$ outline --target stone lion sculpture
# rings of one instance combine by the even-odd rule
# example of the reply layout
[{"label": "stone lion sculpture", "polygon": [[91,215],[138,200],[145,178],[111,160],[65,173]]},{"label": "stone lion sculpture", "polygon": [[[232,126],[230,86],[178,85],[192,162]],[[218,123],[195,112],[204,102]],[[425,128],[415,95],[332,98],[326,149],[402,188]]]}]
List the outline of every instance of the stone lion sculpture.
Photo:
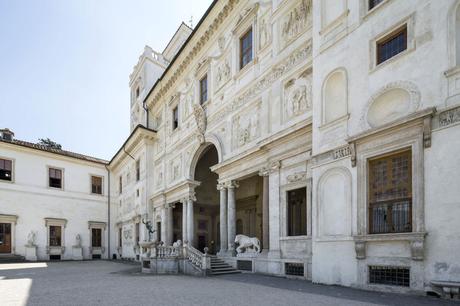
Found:
[{"label": "stone lion sculpture", "polygon": [[241,235],[236,235],[234,243],[239,245],[238,246],[236,250],[238,254],[249,251],[256,253],[260,253],[260,242],[258,238],[254,237],[253,238],[243,235],[239,234]]}]

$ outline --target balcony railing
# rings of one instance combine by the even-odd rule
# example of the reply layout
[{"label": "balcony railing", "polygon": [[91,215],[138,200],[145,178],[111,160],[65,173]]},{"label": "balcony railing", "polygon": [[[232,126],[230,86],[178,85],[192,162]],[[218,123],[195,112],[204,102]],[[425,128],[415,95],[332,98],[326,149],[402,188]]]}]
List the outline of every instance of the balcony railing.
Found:
[{"label": "balcony railing", "polygon": [[369,208],[369,233],[372,234],[395,233],[408,232],[412,232],[412,202],[410,198],[402,199],[389,201],[370,203]]}]

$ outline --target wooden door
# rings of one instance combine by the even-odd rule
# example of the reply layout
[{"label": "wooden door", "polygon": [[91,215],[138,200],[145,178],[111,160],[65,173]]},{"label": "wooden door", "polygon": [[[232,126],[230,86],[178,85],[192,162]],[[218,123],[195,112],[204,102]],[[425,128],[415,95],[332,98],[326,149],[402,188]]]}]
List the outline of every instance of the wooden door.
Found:
[{"label": "wooden door", "polygon": [[11,253],[11,224],[9,223],[0,223],[0,253]]}]

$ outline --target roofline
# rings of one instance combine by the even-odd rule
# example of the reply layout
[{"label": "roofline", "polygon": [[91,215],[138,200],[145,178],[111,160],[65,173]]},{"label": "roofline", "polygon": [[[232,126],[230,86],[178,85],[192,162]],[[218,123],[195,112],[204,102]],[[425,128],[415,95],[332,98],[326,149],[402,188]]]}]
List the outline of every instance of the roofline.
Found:
[{"label": "roofline", "polygon": [[184,22],[182,20],[182,22],[173,35],[164,49],[163,48],[162,54],[167,50],[174,38],[179,31],[182,26],[183,25],[184,25],[193,32],[193,29]]},{"label": "roofline", "polygon": [[123,149],[126,145],[132,138],[139,129],[142,129],[151,132],[157,133],[157,131],[152,129],[150,129],[141,124],[138,124],[127,138],[119,149],[114,155],[107,165],[110,165],[115,159]]},{"label": "roofline", "polygon": [[[35,147],[31,145],[27,145],[25,144],[12,141],[8,141],[2,140],[0,138],[0,143],[11,144],[9,145],[14,145],[30,149],[39,151],[58,155],[74,159],[82,160],[83,161],[93,163],[104,165],[108,165],[108,161],[103,159],[98,158],[91,156],[86,155],[75,152],[65,150],[61,150],[62,152],[48,150],[37,147]],[[68,153],[81,155],[83,157],[73,156],[68,154]]]},{"label": "roofline", "polygon": [[160,77],[154,84],[145,97],[142,103],[146,103],[150,95],[169,70],[172,66],[193,37],[200,27],[213,8],[217,3],[220,0],[214,0],[208,8],[192,32],[179,50],[171,61],[170,63]]}]

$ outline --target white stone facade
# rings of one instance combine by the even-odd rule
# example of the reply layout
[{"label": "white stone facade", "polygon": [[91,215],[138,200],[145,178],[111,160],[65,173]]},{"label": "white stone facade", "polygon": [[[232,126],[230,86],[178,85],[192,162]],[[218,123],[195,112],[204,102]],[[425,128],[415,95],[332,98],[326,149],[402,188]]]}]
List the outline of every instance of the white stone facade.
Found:
[{"label": "white stone facade", "polygon": [[[12,161],[12,181],[0,180],[0,224],[10,224],[10,249],[0,252],[0,256],[9,255],[21,255],[32,260],[49,260],[51,255],[59,255],[61,260],[86,259],[92,259],[94,254],[104,258],[108,258],[108,229],[107,225],[108,207],[108,185],[107,180],[108,174],[104,161],[95,159],[87,160],[37,149],[14,142],[0,141],[0,159]],[[49,187],[48,171],[51,168],[62,169],[62,188]],[[61,230],[61,240],[59,246],[50,246],[50,226],[59,226]],[[91,176],[96,176],[102,179],[102,194],[92,194],[91,181]],[[92,248],[92,228],[101,228],[101,247]],[[80,235],[81,244],[80,257],[75,258],[73,248],[76,244],[76,235]]]},{"label": "white stone facade", "polygon": [[[215,2],[194,31],[182,24],[162,55],[147,47],[131,75],[131,135],[110,162],[110,255],[138,260],[142,252],[139,243],[150,238],[143,222],[150,222],[154,231],[152,239],[170,246],[176,240],[183,240],[200,250],[206,248],[235,266],[242,265],[254,272],[281,275],[295,274],[314,282],[382,290],[422,292],[439,290],[439,282],[460,282],[460,238],[459,216],[460,146],[460,1],[402,0],[369,1],[365,0],[295,0],[251,1],[225,0]],[[409,191],[404,203],[384,203],[381,210],[370,205],[372,183],[370,169],[374,161],[406,153],[405,183]],[[259,238],[263,251],[255,256],[236,256],[234,240],[237,234]],[[371,279],[371,270],[386,273],[393,269],[405,270],[405,285],[391,286]],[[405,37],[402,50],[382,60],[383,46],[395,37]],[[248,34],[251,38],[249,62],[244,62],[243,53],[248,51],[241,43]],[[384,221],[384,231],[370,224]],[[399,169],[393,168],[391,177],[397,177]],[[206,84],[203,98],[203,79]]]}]

